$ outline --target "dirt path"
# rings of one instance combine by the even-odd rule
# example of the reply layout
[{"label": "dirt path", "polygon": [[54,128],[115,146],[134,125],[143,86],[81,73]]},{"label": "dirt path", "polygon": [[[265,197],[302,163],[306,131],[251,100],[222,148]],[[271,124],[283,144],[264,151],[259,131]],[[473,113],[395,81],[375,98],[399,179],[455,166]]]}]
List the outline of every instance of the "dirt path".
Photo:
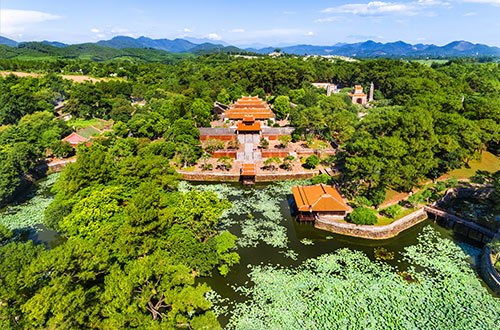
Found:
[{"label": "dirt path", "polygon": [[[98,78],[94,78],[89,76],[79,75],[58,75],[64,79],[72,80],[72,81],[80,83],[85,81],[89,81],[93,82],[93,83],[102,81],[107,79]],[[7,75],[12,74],[19,77],[40,77],[45,75],[43,74],[33,73],[23,72],[1,71],[0,70],[0,74],[2,77],[6,77]]]}]

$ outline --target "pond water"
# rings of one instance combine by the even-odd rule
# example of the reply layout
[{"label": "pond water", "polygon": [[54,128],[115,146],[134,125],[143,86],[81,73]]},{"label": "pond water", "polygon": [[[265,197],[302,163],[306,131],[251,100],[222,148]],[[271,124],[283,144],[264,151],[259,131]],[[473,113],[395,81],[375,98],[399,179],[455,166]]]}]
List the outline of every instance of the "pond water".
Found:
[{"label": "pond water", "polygon": [[[257,245],[248,246],[239,246],[238,251],[241,257],[241,263],[233,267],[227,276],[223,277],[214,271],[212,277],[199,279],[200,282],[207,283],[222,299],[219,305],[230,310],[235,303],[244,301],[248,299],[238,293],[234,288],[249,285],[250,265],[268,264],[289,267],[295,267],[301,265],[305,260],[329,253],[341,248],[347,248],[364,252],[370,259],[375,260],[374,251],[375,247],[383,247],[391,252],[395,252],[395,258],[386,262],[403,270],[408,264],[402,260],[400,253],[408,246],[417,244],[417,237],[424,227],[430,226],[443,237],[453,240],[469,256],[468,260],[472,267],[478,264],[482,246],[466,237],[462,237],[428,220],[421,223],[401,233],[395,238],[378,241],[367,240],[335,234],[314,228],[313,224],[295,221],[291,211],[292,207],[291,184],[289,183],[277,189],[272,189],[273,185],[267,186],[263,185],[252,188],[245,188],[238,185],[213,185],[190,185],[184,189],[192,188],[202,190],[212,190],[231,201],[236,212],[231,211],[221,219],[220,224],[222,228],[231,232],[246,242],[248,235],[259,236]],[[261,232],[257,234],[248,232],[245,227],[249,221],[268,223],[274,215],[276,226],[268,226]],[[273,239],[272,231],[278,231],[284,229],[286,245],[277,246]],[[219,315],[219,320],[223,326],[228,322],[230,312]],[[256,210],[260,207],[275,207],[277,212],[265,215],[269,210],[264,209]],[[259,205],[258,198],[266,198],[267,202]],[[252,214],[253,219],[249,219],[248,213]]]},{"label": "pond water", "polygon": [[[223,278],[215,269],[212,277],[201,278],[197,281],[207,283],[223,300],[219,305],[230,310],[235,303],[243,301],[247,298],[238,293],[234,288],[248,285],[250,265],[268,264],[289,267],[299,266],[307,259],[314,258],[341,248],[363,251],[369,258],[374,260],[374,248],[383,247],[396,254],[394,259],[386,262],[403,269],[407,266],[399,254],[408,246],[417,244],[417,236],[425,226],[430,226],[443,237],[454,241],[469,256],[468,260],[473,268],[477,264],[482,246],[466,238],[458,235],[427,220],[401,233],[395,238],[379,241],[373,241],[339,235],[317,229],[310,223],[300,223],[294,220],[292,213],[292,205],[291,186],[299,182],[289,182],[264,185],[258,185],[252,188],[243,187],[238,184],[192,184],[183,181],[178,189],[185,191],[192,189],[203,191],[214,191],[221,198],[227,198],[234,206],[221,217],[219,225],[221,230],[227,230],[238,236],[238,252],[241,258],[240,264],[233,266],[228,275]],[[37,183],[37,188],[31,192],[31,196],[20,205],[2,210],[0,214],[0,223],[5,223],[10,219],[16,220],[13,229],[19,233],[18,240],[31,240],[38,244],[44,244],[48,248],[52,248],[64,241],[59,234],[44,227],[41,223],[43,219],[43,211],[51,201],[50,186],[56,178],[50,177]],[[219,316],[219,320],[223,326],[228,323],[229,313],[224,313]]]},{"label": "pond water", "polygon": [[497,210],[495,213],[494,203],[491,199],[471,198],[455,198],[441,205],[449,211],[462,217],[475,222],[478,224],[496,231],[500,229],[500,215]]},{"label": "pond water", "polygon": [[0,223],[13,231],[15,236],[14,239],[21,241],[31,240],[36,244],[44,244],[47,248],[52,248],[64,241],[58,233],[47,228],[42,224],[43,220],[44,212],[53,199],[53,195],[51,192],[51,187],[59,175],[56,173],[39,180],[27,191],[23,194],[17,197],[15,203],[10,204],[0,210]]}]

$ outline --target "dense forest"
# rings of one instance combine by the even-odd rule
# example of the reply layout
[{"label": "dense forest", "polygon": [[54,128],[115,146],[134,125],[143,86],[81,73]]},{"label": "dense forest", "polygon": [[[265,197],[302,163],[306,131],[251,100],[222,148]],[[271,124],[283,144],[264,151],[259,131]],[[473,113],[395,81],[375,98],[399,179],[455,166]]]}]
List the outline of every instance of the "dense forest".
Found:
[{"label": "dense forest", "polygon": [[[181,193],[177,189],[178,177],[171,163],[194,164],[202,154],[197,127],[210,125],[214,100],[227,104],[246,94],[261,96],[278,105],[286,97],[293,105],[278,113],[296,127],[293,140],[320,138],[338,144],[340,152],[334,161],[345,166],[340,183],[348,197],[364,196],[376,205],[382,203],[386,188],[408,191],[427,178],[433,179],[474,159],[482,149],[500,154],[500,65],[456,60],[430,67],[417,63],[382,59],[353,62],[295,58],[263,58],[248,60],[222,54],[175,60],[169,64],[68,60],[40,61],[0,60],[0,70],[43,72],[48,74],[40,78],[8,76],[0,79],[0,200],[7,200],[30,172],[50,154],[65,155],[68,147],[59,141],[73,129],[53,111],[56,104],[66,100],[64,109],[75,117],[108,119],[114,122],[113,130],[94,140],[91,146],[80,146],[77,151],[78,160],[67,167],[54,187],[55,199],[46,211],[44,224],[64,234],[65,242],[50,251],[29,243],[12,242],[12,232],[0,226],[0,324],[2,328],[203,328],[218,327],[217,320],[205,295],[209,287],[195,283],[196,276],[209,276],[214,270],[226,275],[240,258],[234,250],[236,236],[217,230],[218,218],[231,204],[210,192]],[[344,91],[327,97],[323,90],[312,87],[311,82],[333,82],[344,88],[359,84],[367,90],[372,81],[375,86],[375,107],[366,109],[354,106]],[[114,78],[96,83],[76,83],[59,77],[60,72]],[[131,100],[146,100],[145,106],[132,105]]]}]

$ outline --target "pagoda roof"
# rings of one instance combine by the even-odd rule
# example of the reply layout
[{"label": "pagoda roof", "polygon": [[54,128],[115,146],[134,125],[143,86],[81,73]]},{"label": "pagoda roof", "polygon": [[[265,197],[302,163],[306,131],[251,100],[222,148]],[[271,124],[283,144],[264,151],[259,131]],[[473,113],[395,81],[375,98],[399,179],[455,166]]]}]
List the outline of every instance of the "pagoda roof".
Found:
[{"label": "pagoda roof", "polygon": [[89,139],[82,136],[74,132],[73,132],[68,136],[61,140],[65,142],[68,142],[73,145],[75,145],[89,141]]},{"label": "pagoda roof", "polygon": [[243,122],[239,122],[238,124],[237,131],[260,131],[261,129],[261,127],[260,122],[253,122],[253,123],[249,125],[245,125]]},{"label": "pagoda roof", "polygon": [[298,210],[302,212],[317,212],[340,211],[348,211],[348,208],[346,204],[335,187],[322,184],[310,186],[298,186],[292,187],[293,194]]}]

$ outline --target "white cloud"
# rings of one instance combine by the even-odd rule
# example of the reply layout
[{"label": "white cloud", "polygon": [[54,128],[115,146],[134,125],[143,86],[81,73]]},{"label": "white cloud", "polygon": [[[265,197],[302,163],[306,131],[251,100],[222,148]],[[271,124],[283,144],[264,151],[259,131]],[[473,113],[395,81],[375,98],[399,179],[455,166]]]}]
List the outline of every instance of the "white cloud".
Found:
[{"label": "white cloud", "polygon": [[211,40],[221,40],[222,38],[222,37],[215,33],[212,33],[208,34],[207,38]]},{"label": "white cloud", "polygon": [[[406,2],[395,2],[373,1],[366,4],[364,3],[355,3],[347,4],[336,7],[327,8],[321,11],[324,13],[334,13],[351,14],[361,16],[373,16],[396,15],[413,16],[422,13],[433,14],[426,11],[429,7],[436,6],[449,6],[449,2],[444,2],[437,0],[416,0],[418,1]],[[467,0],[470,1],[497,1],[495,0]]]},{"label": "white cloud", "polygon": [[0,9],[0,31],[5,34],[11,34],[18,33],[25,30],[25,28],[31,25],[47,21],[61,18],[60,16],[38,11],[26,10]]},{"label": "white cloud", "polygon": [[305,34],[307,36],[314,36],[314,32],[310,31]]},{"label": "white cloud", "polygon": [[185,28],[182,30],[186,33],[189,33],[194,32],[189,28]]},{"label": "white cloud", "polygon": [[340,17],[336,16],[330,16],[332,17],[320,18],[315,20],[314,22],[318,23],[331,22],[340,20]]},{"label": "white cloud", "polygon": [[243,33],[246,31],[243,29],[232,29],[231,32],[236,33]]},{"label": "white cloud", "polygon": [[465,13],[464,16],[475,16],[478,14],[475,12],[467,12],[469,13]]},{"label": "white cloud", "polygon": [[105,37],[105,35],[100,33],[96,35],[98,36],[96,37],[103,38]]},{"label": "white cloud", "polygon": [[101,31],[98,29],[94,28],[93,27],[90,31],[94,33],[98,33]]},{"label": "white cloud", "polygon": [[488,4],[498,6],[500,6],[500,0],[460,0],[463,2],[475,3]]}]

